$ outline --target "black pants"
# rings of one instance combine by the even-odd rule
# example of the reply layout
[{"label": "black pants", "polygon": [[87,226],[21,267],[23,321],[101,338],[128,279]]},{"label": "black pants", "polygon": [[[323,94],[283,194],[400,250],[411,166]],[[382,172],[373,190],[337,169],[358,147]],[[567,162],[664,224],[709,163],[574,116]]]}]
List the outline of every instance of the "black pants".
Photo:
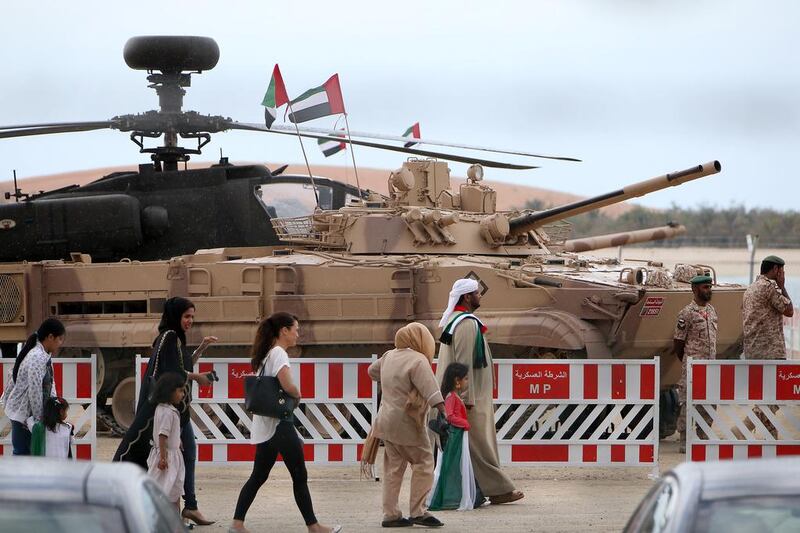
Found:
[{"label": "black pants", "polygon": [[233,520],[243,520],[259,489],[267,480],[270,472],[276,461],[278,453],[280,453],[293,481],[294,498],[307,526],[317,523],[307,482],[307,472],[304,459],[302,443],[292,423],[288,421],[281,421],[278,425],[275,434],[270,440],[257,444],[253,470],[249,478],[241,490],[237,503]]}]

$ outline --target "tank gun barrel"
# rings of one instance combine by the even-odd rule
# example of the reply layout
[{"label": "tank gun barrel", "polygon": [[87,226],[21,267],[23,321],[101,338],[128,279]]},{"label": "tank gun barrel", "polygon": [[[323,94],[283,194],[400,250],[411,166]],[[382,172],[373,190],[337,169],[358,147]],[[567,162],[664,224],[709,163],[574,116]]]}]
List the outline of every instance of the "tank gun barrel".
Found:
[{"label": "tank gun barrel", "polygon": [[676,186],[709,175],[717,173],[721,170],[721,164],[716,160],[687,169],[667,174],[630,185],[618,190],[583,200],[533,213],[518,216],[509,220],[510,235],[519,235],[546,224],[637,197],[669,187]]},{"label": "tank gun barrel", "polygon": [[578,239],[569,240],[564,243],[564,251],[569,252],[582,252],[606,248],[645,242],[672,238],[686,233],[686,227],[682,225],[672,223],[665,226],[644,229],[640,230],[616,233]]}]

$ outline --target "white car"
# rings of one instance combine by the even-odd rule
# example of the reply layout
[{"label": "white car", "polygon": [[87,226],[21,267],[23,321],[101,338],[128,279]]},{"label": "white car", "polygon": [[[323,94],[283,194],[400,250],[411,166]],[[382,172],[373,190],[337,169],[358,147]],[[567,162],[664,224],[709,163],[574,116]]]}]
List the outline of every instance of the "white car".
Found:
[{"label": "white car", "polygon": [[0,531],[4,533],[74,533],[181,533],[186,531],[175,506],[167,500],[160,488],[138,466],[128,463],[106,463],[12,456],[0,459]]},{"label": "white car", "polygon": [[800,458],[778,458],[729,461],[683,463],[663,476],[649,492],[637,508],[624,529],[624,533],[727,533],[800,532]]}]

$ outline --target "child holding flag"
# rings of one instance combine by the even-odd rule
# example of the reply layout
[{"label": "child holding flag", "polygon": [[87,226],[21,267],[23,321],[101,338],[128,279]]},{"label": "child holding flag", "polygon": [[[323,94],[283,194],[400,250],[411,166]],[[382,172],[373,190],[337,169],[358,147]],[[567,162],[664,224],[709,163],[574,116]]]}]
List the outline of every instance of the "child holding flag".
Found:
[{"label": "child holding flag", "polygon": [[483,502],[483,496],[479,497],[470,457],[468,432],[470,427],[467,417],[466,407],[459,395],[468,388],[468,366],[454,362],[447,366],[444,374],[441,391],[445,401],[445,409],[447,420],[450,425],[450,433],[435,468],[433,488],[429,496],[428,506],[429,510],[446,510],[450,509],[467,510],[473,509],[478,501]]}]

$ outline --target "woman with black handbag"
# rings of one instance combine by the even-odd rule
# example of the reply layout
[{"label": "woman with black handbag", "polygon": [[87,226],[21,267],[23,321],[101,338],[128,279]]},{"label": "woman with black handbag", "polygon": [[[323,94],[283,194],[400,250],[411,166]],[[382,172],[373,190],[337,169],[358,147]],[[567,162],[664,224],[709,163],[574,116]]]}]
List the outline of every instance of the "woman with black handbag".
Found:
[{"label": "woman with black handbag", "polygon": [[200,525],[209,525],[215,522],[206,519],[198,509],[195,493],[196,440],[190,421],[191,381],[196,381],[199,386],[209,385],[212,381],[209,375],[192,372],[194,365],[208,346],[217,341],[217,337],[205,337],[198,348],[191,354],[186,347],[186,332],[193,326],[195,306],[189,299],[174,296],[166,301],[158,328],[159,334],[153,343],[153,351],[141,386],[135,419],[123,438],[112,461],[134,462],[147,470],[147,461],[152,445],[152,427],[156,404],[150,403],[150,393],[155,382],[163,373],[174,372],[186,377],[186,394],[178,409],[180,414],[181,438],[185,468],[183,517]]},{"label": "woman with black handbag", "polygon": [[[340,533],[342,526],[329,527],[321,525],[316,519],[307,481],[307,474],[303,452],[303,445],[295,429],[292,416],[277,418],[254,414],[251,430],[251,442],[256,445],[256,450],[253,471],[240,492],[230,532],[247,532],[244,523],[245,516],[259,489],[266,481],[280,453],[293,481],[294,498],[310,533]],[[259,323],[251,353],[251,366],[256,375],[276,377],[284,393],[299,401],[300,392],[292,377],[287,349],[296,345],[299,337],[299,325],[296,317],[288,313],[278,312]]]}]

